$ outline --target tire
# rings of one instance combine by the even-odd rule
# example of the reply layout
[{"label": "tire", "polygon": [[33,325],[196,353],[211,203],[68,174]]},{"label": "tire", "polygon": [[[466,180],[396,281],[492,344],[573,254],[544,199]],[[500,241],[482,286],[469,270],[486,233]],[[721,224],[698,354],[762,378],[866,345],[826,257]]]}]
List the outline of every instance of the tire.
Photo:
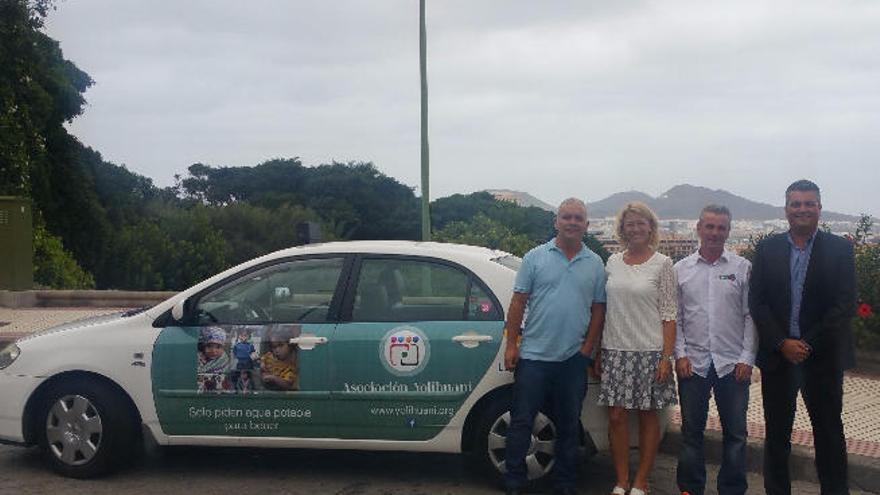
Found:
[{"label": "tire", "polygon": [[142,447],[138,424],[130,405],[123,395],[108,384],[92,379],[77,377],[53,384],[44,396],[37,420],[39,444],[47,463],[61,475],[74,478],[91,478],[106,474],[130,460]]},{"label": "tire", "polygon": [[[494,400],[481,413],[479,425],[476,431],[477,438],[474,444],[476,448],[472,453],[472,458],[482,471],[500,483],[506,470],[505,466],[506,436],[510,421],[509,400]],[[556,430],[554,422],[544,411],[540,411],[536,417],[533,427],[531,442],[526,458],[528,469],[529,484],[538,485],[545,483],[549,478],[555,462],[555,452]]]}]

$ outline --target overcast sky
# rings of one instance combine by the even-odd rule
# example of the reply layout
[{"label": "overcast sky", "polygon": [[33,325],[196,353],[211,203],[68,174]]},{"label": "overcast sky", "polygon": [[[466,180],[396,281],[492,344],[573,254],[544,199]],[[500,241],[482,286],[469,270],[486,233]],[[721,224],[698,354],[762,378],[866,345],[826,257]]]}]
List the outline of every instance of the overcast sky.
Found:
[{"label": "overcast sky", "polygon": [[[572,195],[594,202],[618,191],[639,190],[654,196],[681,182],[723,190],[779,206],[785,186],[806,176],[821,185],[825,210],[880,215],[880,1],[862,1],[535,1],[427,0],[431,198],[492,188],[522,189],[552,204]],[[326,1],[61,0],[47,22],[48,34],[60,41],[64,54],[97,82],[86,94],[89,106],[70,126],[73,133],[108,159],[167,186],[192,163],[248,167],[276,157],[300,157],[306,166],[339,161],[371,161],[383,172],[418,190],[420,180],[418,0]]]}]

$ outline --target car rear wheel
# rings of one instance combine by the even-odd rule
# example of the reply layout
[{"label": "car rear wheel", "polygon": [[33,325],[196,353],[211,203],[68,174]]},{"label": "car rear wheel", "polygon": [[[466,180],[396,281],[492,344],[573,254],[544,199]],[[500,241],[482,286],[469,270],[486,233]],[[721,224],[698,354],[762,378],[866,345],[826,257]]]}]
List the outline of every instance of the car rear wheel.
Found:
[{"label": "car rear wheel", "polygon": [[104,474],[128,460],[140,447],[137,423],[129,405],[118,391],[106,384],[86,379],[79,378],[57,383],[46,393],[40,416],[40,445],[47,462],[60,474],[76,478],[89,478]]},{"label": "car rear wheel", "polygon": [[[507,433],[510,423],[509,401],[498,401],[489,405],[483,413],[480,425],[477,432],[478,436],[477,441],[476,460],[489,475],[500,481],[506,471],[505,457],[506,453]],[[548,478],[555,462],[555,444],[557,437],[555,424],[545,412],[541,411],[537,414],[532,427],[530,443],[526,456],[527,474],[529,481],[537,484],[542,482]]]}]

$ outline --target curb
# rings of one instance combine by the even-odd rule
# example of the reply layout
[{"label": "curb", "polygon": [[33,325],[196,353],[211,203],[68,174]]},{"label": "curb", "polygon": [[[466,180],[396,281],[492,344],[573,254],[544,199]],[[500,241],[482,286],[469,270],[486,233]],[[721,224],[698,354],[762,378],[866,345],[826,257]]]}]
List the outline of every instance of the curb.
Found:
[{"label": "curb", "polygon": [[20,338],[24,337],[31,334],[31,332],[7,332],[3,333],[0,333],[0,348],[4,347],[6,344],[15,342]]},{"label": "curb", "polygon": [[[880,458],[876,458],[849,453],[848,458],[848,473],[850,488],[871,492],[877,491],[880,486]],[[819,483],[815,468],[815,453],[812,448],[800,445],[792,445],[789,463],[791,479]],[[747,440],[746,467],[747,472],[763,473],[763,439],[751,437]],[[708,464],[720,464],[722,457],[722,432],[714,430],[706,430],[704,435],[705,447],[705,457]],[[682,441],[680,425],[670,423],[660,447],[661,452],[672,455],[677,456],[681,449]]]},{"label": "curb", "polygon": [[163,301],[178,293],[174,291],[133,291],[111,290],[40,290],[18,291],[0,290],[0,307],[15,308],[88,307],[130,307],[151,306]]}]

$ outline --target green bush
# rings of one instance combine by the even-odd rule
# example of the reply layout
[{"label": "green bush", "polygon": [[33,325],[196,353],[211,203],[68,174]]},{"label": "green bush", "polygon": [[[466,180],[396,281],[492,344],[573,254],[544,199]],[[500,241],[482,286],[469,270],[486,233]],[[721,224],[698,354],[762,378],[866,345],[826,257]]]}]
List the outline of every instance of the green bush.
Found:
[{"label": "green bush", "polygon": [[435,233],[434,239],[440,242],[448,242],[480,246],[509,252],[518,256],[523,256],[525,252],[534,247],[534,243],[524,234],[518,233],[513,231],[500,222],[492,219],[482,213],[477,213],[469,222],[461,221],[455,221],[448,224],[442,229]]},{"label": "green bush", "polygon": [[77,264],[71,253],[65,250],[60,237],[55,236],[46,230],[45,226],[37,224],[34,229],[34,280],[36,285],[56,289],[91,289],[95,287],[95,281],[92,275]]},{"label": "green bush", "polygon": [[858,307],[856,317],[853,323],[853,328],[858,348],[868,350],[880,350],[880,317],[877,313],[880,308],[880,259],[880,244],[862,244],[856,246],[855,261]]}]

